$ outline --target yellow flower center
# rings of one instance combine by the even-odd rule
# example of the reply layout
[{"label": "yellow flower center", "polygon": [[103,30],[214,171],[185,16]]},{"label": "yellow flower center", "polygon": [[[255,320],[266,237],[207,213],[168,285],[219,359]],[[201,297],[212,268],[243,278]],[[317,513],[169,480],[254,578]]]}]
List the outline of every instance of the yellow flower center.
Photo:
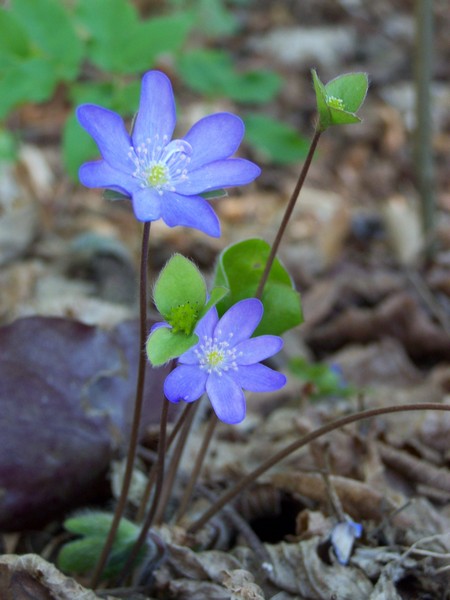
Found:
[{"label": "yellow flower center", "polygon": [[334,96],[327,96],[326,101],[328,105],[328,106],[342,110],[345,110],[345,106],[343,100]]},{"label": "yellow flower center", "polygon": [[152,187],[156,187],[161,186],[167,183],[169,178],[169,172],[168,168],[165,164],[157,163],[150,167],[147,176],[147,180],[148,184]]},{"label": "yellow flower center", "polygon": [[209,366],[213,368],[220,366],[224,359],[224,352],[217,349],[215,349],[205,354],[205,359]]}]

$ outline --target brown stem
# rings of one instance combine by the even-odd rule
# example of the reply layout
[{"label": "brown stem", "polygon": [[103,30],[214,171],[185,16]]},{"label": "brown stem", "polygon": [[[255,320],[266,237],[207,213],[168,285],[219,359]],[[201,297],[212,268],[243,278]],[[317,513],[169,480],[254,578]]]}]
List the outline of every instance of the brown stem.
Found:
[{"label": "brown stem", "polygon": [[120,495],[115,510],[109,533],[91,578],[90,586],[93,590],[98,586],[103,570],[109,557],[122,516],[125,509],[128,493],[132,477],[134,463],[138,441],[143,399],[145,380],[146,357],[144,349],[147,336],[147,281],[148,253],[150,229],[150,222],[145,222],[143,229],[140,269],[140,328],[139,351],[138,373],[133,417],[125,471]]},{"label": "brown stem", "polygon": [[158,501],[158,508],[154,519],[157,524],[161,523],[172,491],[179,464],[181,459],[196,411],[199,405],[199,401],[191,403],[189,413],[178,438],[168,470],[163,490]]},{"label": "brown stem", "polygon": [[190,476],[189,481],[186,487],[179,507],[177,520],[179,521],[184,514],[187,508],[195,485],[201,470],[205,458],[216,426],[218,421],[216,414],[212,413],[206,430],[204,436],[201,447],[198,453],[195,464]]},{"label": "brown stem", "polygon": [[322,131],[316,130],[313,137],[307,156],[304,163],[296,185],[288,203],[287,207],[275,239],[272,245],[270,253],[266,263],[264,271],[255,294],[256,298],[261,299],[262,294],[279,247],[282,238],[291,216],[297,200],[304,183],[318,143]]},{"label": "brown stem", "polygon": [[188,532],[194,533],[203,527],[209,519],[213,516],[244,489],[256,480],[264,473],[276,464],[297,450],[324,435],[334,430],[358,421],[378,416],[392,413],[425,410],[439,410],[450,411],[450,405],[438,404],[440,403],[422,403],[401,405],[367,410],[343,417],[325,425],[301,438],[293,442],[268,459],[253,471],[245,476],[234,486],[226,492],[196,521],[189,527]]},{"label": "brown stem", "polygon": [[[152,471],[156,484],[153,501],[146,519],[142,526],[140,533],[126,562],[122,570],[116,583],[119,584],[126,579],[130,572],[141,548],[144,544],[151,526],[159,503],[159,499],[163,485],[164,479],[164,466],[167,447],[166,440],[166,426],[160,428],[160,436],[158,444],[158,455]],[[162,408],[161,422],[167,424],[168,414],[168,401],[164,400]]]}]

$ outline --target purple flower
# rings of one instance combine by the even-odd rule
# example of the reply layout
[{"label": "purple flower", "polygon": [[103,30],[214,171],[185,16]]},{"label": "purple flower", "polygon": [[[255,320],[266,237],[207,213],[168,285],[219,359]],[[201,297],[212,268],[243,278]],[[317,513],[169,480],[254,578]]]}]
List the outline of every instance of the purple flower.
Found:
[{"label": "purple flower", "polygon": [[200,194],[232,186],[246,184],[254,180],[260,173],[259,167],[246,159],[230,158],[239,146],[244,134],[244,125],[240,118],[229,113],[219,113],[205,117],[196,123],[183,138],[171,140],[175,128],[176,118],[175,105],[171,83],[166,75],[157,71],[150,71],[143,76],[139,110],[130,137],[121,117],[108,109],[92,104],[85,104],[78,107],[77,116],[80,123],[97,143],[103,160],[82,164],[79,174],[80,180],[87,187],[105,187],[131,197],[134,212],[137,219],[144,222],[162,219],[170,228],[178,225],[196,228],[212,236],[218,237],[221,233],[218,218],[208,203]]},{"label": "purple flower", "polygon": [[267,335],[250,338],[262,318],[263,306],[259,299],[244,299],[234,305],[219,319],[215,306],[199,322],[195,330],[200,340],[197,344],[179,357],[179,364],[165,379],[164,390],[166,397],[173,402],[185,401],[190,402],[197,400],[206,390],[217,417],[222,421],[229,424],[236,424],[244,419],[246,411],[245,398],[243,389],[255,392],[274,391],[284,386],[287,378],[282,374],[267,367],[259,362],[278,352],[284,344],[279,336]]}]

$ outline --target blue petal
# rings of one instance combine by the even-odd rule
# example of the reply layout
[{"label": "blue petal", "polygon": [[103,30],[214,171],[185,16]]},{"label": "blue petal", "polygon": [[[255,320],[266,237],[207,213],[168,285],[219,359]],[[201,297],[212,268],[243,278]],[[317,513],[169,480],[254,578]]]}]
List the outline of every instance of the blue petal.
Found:
[{"label": "blue petal", "polygon": [[175,103],[171,83],[169,79],[164,73],[157,71],[149,71],[143,76],[142,83],[139,110],[135,121],[132,136],[133,140],[133,145],[136,147],[150,139],[155,144],[158,140],[161,145],[167,144],[171,139],[175,127],[176,119]]},{"label": "blue petal", "polygon": [[198,364],[199,360],[195,352],[203,342],[205,338],[211,338],[213,335],[214,329],[219,319],[216,307],[214,305],[198,323],[195,329],[195,333],[199,336],[199,343],[195,346],[191,348],[179,357],[179,362],[183,364]]},{"label": "blue petal", "polygon": [[91,188],[102,188],[115,189],[127,195],[131,195],[138,185],[137,180],[130,175],[112,167],[104,160],[89,162],[82,165],[79,170],[79,178],[81,183],[85,186]]},{"label": "blue petal", "polygon": [[263,335],[243,341],[234,347],[238,354],[236,362],[240,365],[249,365],[257,363],[277,353],[283,347],[283,342],[282,337],[270,335]]},{"label": "blue petal", "polygon": [[191,402],[197,400],[205,391],[207,377],[207,373],[195,366],[185,365],[180,365],[175,368],[167,377],[164,384],[164,393],[168,400],[175,403],[181,401]]},{"label": "blue petal", "polygon": [[284,386],[287,380],[283,374],[273,370],[266,366],[261,364],[256,364],[252,365],[248,365],[238,366],[237,370],[233,371],[233,377],[242,388],[254,392],[265,392],[278,390]]},{"label": "blue petal", "polygon": [[201,231],[213,237],[220,237],[220,224],[217,216],[214,211],[205,199],[199,196],[183,196],[177,193],[173,192],[164,191],[161,206],[161,215],[165,223],[170,227],[179,226],[192,227]]},{"label": "blue petal", "polygon": [[258,299],[250,298],[238,302],[231,307],[223,316],[220,320],[215,330],[215,335],[220,340],[226,341],[234,346],[247,339],[251,336],[261,320],[263,313],[263,305]]},{"label": "blue petal", "polygon": [[190,195],[220,188],[248,184],[261,174],[261,169],[256,165],[248,160],[235,158],[231,158],[226,160],[219,160],[205,165],[193,171],[189,170],[187,180],[177,184],[177,191],[182,194]]},{"label": "blue petal", "polygon": [[245,418],[246,410],[245,397],[242,390],[232,377],[224,374],[220,375],[213,373],[208,378],[206,384],[206,391],[217,416],[222,422],[229,424],[236,424],[240,422]]},{"label": "blue petal", "polygon": [[157,191],[147,187],[148,188],[141,188],[133,194],[132,199],[134,214],[139,221],[146,222],[158,220],[161,216],[161,198]]},{"label": "blue petal", "polygon": [[89,133],[96,143],[103,158],[113,167],[121,171],[131,173],[134,169],[133,164],[128,155],[131,145],[131,141],[122,119],[117,113],[96,105],[90,104],[84,104],[77,108],[76,113],[78,120],[84,129]]},{"label": "blue petal", "polygon": [[190,169],[194,170],[208,163],[227,158],[234,154],[238,148],[242,140],[245,129],[243,122],[240,118],[230,113],[218,113],[206,117],[197,122],[183,138],[192,146],[193,151],[190,165]]}]

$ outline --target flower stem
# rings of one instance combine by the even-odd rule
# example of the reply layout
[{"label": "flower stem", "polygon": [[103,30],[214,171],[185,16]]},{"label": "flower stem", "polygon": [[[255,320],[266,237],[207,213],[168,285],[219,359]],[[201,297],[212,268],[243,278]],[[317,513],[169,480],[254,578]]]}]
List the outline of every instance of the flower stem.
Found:
[{"label": "flower stem", "polygon": [[120,496],[117,503],[110,529],[99,559],[93,573],[90,584],[92,590],[97,587],[112,548],[115,538],[125,507],[132,477],[134,463],[138,441],[143,399],[145,380],[146,357],[144,349],[147,336],[147,281],[148,255],[150,228],[150,222],[145,222],[143,228],[140,269],[140,324],[139,347],[138,373],[133,417],[125,471]]},{"label": "flower stem", "polygon": [[287,206],[280,226],[273,244],[257,289],[255,295],[256,299],[261,299],[264,288],[268,278],[280,244],[296,203],[299,195],[304,183],[314,155],[320,136],[322,132],[316,129],[306,158],[294,189]]},{"label": "flower stem", "polygon": [[181,459],[192,424],[195,414],[199,406],[199,402],[196,402],[189,405],[190,410],[178,438],[168,470],[163,489],[158,499],[158,508],[154,519],[157,524],[161,524],[173,487],[175,479]]},{"label": "flower stem", "polygon": [[392,413],[426,410],[435,410],[450,411],[450,405],[436,403],[427,402],[421,403],[392,406],[381,408],[371,409],[346,416],[327,424],[308,434],[299,440],[293,442],[268,459],[254,470],[245,476],[235,485],[227,491],[195,522],[188,529],[189,533],[195,533],[200,529],[220,510],[243,490],[276,464],[294,452],[320,437],[344,426],[362,420]]},{"label": "flower stem", "polygon": [[179,521],[184,514],[187,508],[195,485],[199,475],[208,450],[208,448],[215,430],[218,420],[214,412],[212,414],[203,438],[202,444],[197,456],[195,464],[190,476],[189,481],[186,487],[178,510],[177,521]]},{"label": "flower stem", "polygon": [[130,572],[141,548],[145,542],[148,532],[150,529],[159,503],[159,499],[163,485],[164,479],[164,471],[165,457],[168,444],[166,444],[166,437],[168,414],[168,402],[165,398],[162,406],[161,423],[164,423],[160,430],[160,437],[158,443],[158,456],[151,474],[156,482],[155,492],[152,503],[147,516],[142,526],[140,533],[122,570],[116,583],[119,584],[126,579]]}]

